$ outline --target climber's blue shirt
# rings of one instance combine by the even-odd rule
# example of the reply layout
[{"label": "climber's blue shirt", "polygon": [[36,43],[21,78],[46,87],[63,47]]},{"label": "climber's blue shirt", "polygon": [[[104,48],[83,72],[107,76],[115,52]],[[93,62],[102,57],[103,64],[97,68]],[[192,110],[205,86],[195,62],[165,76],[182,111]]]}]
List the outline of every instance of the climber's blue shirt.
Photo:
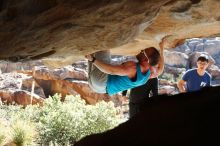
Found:
[{"label": "climber's blue shirt", "polygon": [[109,96],[110,94],[110,96],[119,92],[133,88],[144,84],[147,82],[150,76],[150,70],[149,70],[144,74],[142,74],[141,69],[139,64],[136,64],[136,68],[137,72],[136,77],[136,81],[132,81],[132,80],[128,78],[128,76],[109,75],[108,76],[107,85],[106,89]]}]

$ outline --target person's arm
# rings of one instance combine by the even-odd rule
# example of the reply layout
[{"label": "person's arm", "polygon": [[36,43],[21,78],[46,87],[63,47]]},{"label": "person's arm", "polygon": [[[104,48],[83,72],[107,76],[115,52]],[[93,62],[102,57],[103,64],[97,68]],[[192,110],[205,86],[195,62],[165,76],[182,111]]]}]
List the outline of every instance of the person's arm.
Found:
[{"label": "person's arm", "polygon": [[164,69],[164,48],[165,42],[166,40],[165,39],[167,38],[163,38],[161,42],[159,43],[160,51],[160,59],[158,65],[158,77],[161,73],[162,75],[162,73]]},{"label": "person's arm", "polygon": [[90,54],[85,56],[89,61],[93,61],[93,64],[103,72],[108,74],[115,75],[125,76],[129,76],[131,72],[135,69],[136,69],[136,65],[135,62],[129,61],[130,62],[126,62],[120,65],[116,65],[108,64],[100,60],[96,59]]},{"label": "person's arm", "polygon": [[178,87],[180,92],[183,93],[181,92],[186,92],[185,86],[184,86],[186,81],[185,81],[181,79],[178,83],[177,86]]}]

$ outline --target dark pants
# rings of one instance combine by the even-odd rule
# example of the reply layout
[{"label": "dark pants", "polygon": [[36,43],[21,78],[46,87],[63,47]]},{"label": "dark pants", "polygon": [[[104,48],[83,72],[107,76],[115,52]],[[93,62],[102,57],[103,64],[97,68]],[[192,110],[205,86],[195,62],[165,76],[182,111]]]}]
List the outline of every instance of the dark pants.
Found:
[{"label": "dark pants", "polygon": [[[157,96],[158,94],[158,78],[151,78],[153,79],[149,79],[147,83],[141,86],[131,89],[129,97],[129,117],[131,118],[136,114],[142,109],[143,105],[147,105],[145,103],[150,101],[150,97]],[[149,95],[152,94],[151,96]]]}]

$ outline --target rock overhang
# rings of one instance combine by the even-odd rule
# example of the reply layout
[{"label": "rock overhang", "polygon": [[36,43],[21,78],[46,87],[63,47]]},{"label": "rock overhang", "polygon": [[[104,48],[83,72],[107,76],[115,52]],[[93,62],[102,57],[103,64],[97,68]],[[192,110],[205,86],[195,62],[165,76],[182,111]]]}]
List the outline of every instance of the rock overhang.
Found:
[{"label": "rock overhang", "polygon": [[92,53],[101,50],[106,50],[111,49],[113,54],[129,55],[137,53],[141,49],[152,46],[158,47],[158,43],[163,37],[167,37],[170,45],[166,48],[173,48],[187,38],[216,36],[220,36],[220,1],[218,0],[135,0],[137,1],[127,0],[120,1],[110,0],[69,1],[63,0],[25,0],[21,1],[3,0],[0,3],[0,59],[14,61],[42,59],[45,65],[52,67],[61,67],[72,63],[78,60],[83,59],[85,54]]}]

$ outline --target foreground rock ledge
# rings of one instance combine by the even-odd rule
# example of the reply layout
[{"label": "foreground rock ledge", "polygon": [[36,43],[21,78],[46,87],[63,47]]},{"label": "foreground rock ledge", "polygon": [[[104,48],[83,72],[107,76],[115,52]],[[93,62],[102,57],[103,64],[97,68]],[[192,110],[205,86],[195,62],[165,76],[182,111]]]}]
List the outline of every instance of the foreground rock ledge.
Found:
[{"label": "foreground rock ledge", "polygon": [[129,146],[137,146],[158,145],[162,146],[167,145],[176,145],[180,146],[193,145],[218,145],[220,144],[218,132],[220,129],[220,121],[218,116],[220,113],[220,91],[219,93],[220,87],[211,87],[205,89],[201,91],[189,93],[180,94],[172,96],[167,96],[163,95],[155,97],[152,101],[145,104],[144,109],[133,118],[113,129],[103,133],[90,135],[84,138],[73,146],[120,146],[124,145]]}]

